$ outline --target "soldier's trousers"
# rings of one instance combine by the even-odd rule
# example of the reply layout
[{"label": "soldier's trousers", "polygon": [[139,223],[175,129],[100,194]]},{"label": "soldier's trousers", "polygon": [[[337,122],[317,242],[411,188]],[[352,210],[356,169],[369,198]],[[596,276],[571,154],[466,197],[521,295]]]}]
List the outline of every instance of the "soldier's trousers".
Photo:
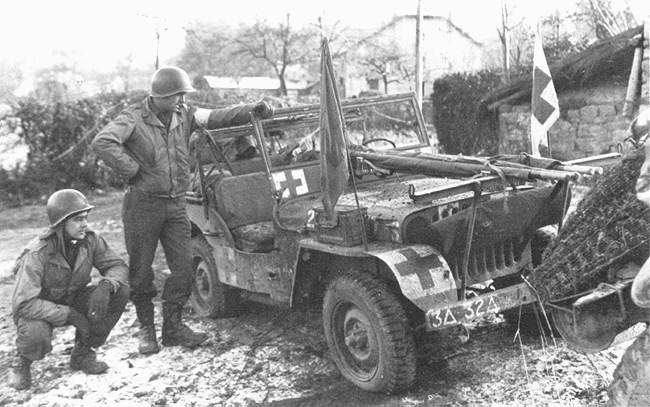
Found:
[{"label": "soldier's trousers", "polygon": [[[17,329],[16,346],[18,353],[32,361],[41,359],[52,350],[52,341],[53,325],[43,320],[33,320],[18,318],[16,322]],[[121,316],[129,297],[129,289],[121,285],[116,293],[111,293],[106,316],[95,323],[89,320],[90,337],[86,346],[97,347],[103,345],[111,331]],[[88,286],[79,291],[75,296],[70,306],[82,314],[87,315],[89,296],[97,286]]]},{"label": "soldier's trousers", "polygon": [[129,279],[131,290],[131,299],[136,307],[146,307],[157,294],[152,266],[159,240],[162,246],[171,275],[165,281],[162,296],[163,301],[182,307],[187,301],[191,292],[192,281],[191,246],[191,228],[185,205],[185,197],[173,198],[160,198],[151,196],[136,190],[129,190],[124,197],[122,212],[126,247],[129,257]]}]

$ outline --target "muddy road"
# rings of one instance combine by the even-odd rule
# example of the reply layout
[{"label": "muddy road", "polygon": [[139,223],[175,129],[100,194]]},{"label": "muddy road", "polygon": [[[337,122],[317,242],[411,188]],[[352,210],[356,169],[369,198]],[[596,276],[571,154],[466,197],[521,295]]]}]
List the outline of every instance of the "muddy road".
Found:
[{"label": "muddy road", "polygon": [[[8,271],[21,247],[40,231],[46,220],[42,205],[0,211],[0,405],[78,406],[85,405],[189,405],[198,406],[221,405],[464,405],[468,404],[545,405],[550,403],[578,405],[597,405],[607,401],[606,389],[618,360],[631,341],[633,331],[619,337],[617,345],[605,351],[588,356],[571,350],[560,340],[543,339],[537,334],[516,335],[516,328],[498,316],[480,321],[469,330],[469,339],[461,331],[418,337],[419,355],[418,379],[415,386],[407,392],[392,396],[365,393],[348,384],[340,375],[329,357],[321,326],[319,310],[301,312],[251,303],[247,311],[234,318],[216,320],[198,318],[188,310],[190,327],[208,332],[211,338],[196,351],[163,347],[159,354],[144,357],[137,353],[134,307],[130,304],[105,346],[98,350],[98,355],[110,365],[105,375],[91,376],[69,370],[68,363],[74,336],[73,328],[55,329],[54,350],[46,358],[33,364],[33,388],[19,393],[6,385],[10,359],[13,354],[15,334],[10,307],[12,276]],[[117,252],[125,257],[120,216],[121,192],[89,196],[96,208],[90,214],[91,227],[103,235]],[[154,263],[158,284],[169,274],[160,251]],[[156,303],[158,317],[161,303]]]}]

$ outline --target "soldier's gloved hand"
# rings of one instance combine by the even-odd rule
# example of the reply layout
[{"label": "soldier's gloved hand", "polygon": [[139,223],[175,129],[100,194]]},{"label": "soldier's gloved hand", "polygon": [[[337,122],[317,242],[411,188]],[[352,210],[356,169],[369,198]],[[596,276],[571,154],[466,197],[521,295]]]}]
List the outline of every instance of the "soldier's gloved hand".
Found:
[{"label": "soldier's gloved hand", "polygon": [[70,311],[66,323],[74,326],[77,330],[77,332],[82,340],[84,341],[88,339],[90,334],[89,327],[89,323],[86,317],[74,308],[70,308]]},{"label": "soldier's gloved hand", "polygon": [[274,109],[273,108],[270,104],[265,101],[260,101],[255,104],[255,105],[253,109],[255,115],[261,118],[266,119],[272,117],[274,113]]},{"label": "soldier's gloved hand", "polygon": [[110,282],[106,280],[101,280],[89,297],[88,304],[88,319],[93,322],[96,322],[104,318],[106,314],[110,298],[110,294],[112,290],[112,286]]}]

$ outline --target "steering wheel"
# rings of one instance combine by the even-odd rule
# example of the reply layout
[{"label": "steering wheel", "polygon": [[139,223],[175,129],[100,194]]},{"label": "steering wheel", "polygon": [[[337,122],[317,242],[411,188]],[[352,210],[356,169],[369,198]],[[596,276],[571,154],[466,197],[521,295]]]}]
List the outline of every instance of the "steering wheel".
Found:
[{"label": "steering wheel", "polygon": [[376,138],[372,138],[367,140],[362,143],[363,146],[366,146],[371,143],[376,142],[385,142],[391,144],[393,148],[396,148],[396,143],[391,140],[386,138],[380,137]]},{"label": "steering wheel", "polygon": [[[379,137],[377,138],[372,138],[363,142],[362,145],[365,146],[370,143],[375,142],[385,142],[391,144],[393,148],[396,148],[396,144],[391,140],[386,138]],[[373,171],[374,175],[379,178],[383,178],[387,176],[392,175],[395,171],[391,169],[388,174],[383,173],[378,171]]]}]

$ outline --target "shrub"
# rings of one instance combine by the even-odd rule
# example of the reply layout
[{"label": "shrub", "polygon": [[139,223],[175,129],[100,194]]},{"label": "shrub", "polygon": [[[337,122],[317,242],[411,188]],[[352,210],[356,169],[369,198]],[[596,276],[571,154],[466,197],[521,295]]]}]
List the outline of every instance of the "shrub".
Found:
[{"label": "shrub", "polygon": [[435,81],[432,97],[433,111],[434,109],[433,119],[439,142],[445,153],[451,154],[478,155],[496,154],[498,144],[496,120],[486,120],[487,111],[479,107],[479,101],[482,96],[500,85],[500,78],[497,73],[490,71],[482,71],[475,73],[454,73],[443,77]]},{"label": "shrub", "polygon": [[15,205],[47,195],[60,188],[73,188],[85,190],[102,186],[120,186],[120,181],[98,161],[96,155],[88,146],[94,135],[123,109],[128,103],[143,97],[143,94],[133,94],[128,98],[123,94],[100,94],[95,97],[67,102],[50,102],[31,98],[18,100],[13,107],[13,116],[19,118],[22,131],[19,136],[29,149],[26,162],[21,168],[0,171],[0,191],[4,204]]}]

